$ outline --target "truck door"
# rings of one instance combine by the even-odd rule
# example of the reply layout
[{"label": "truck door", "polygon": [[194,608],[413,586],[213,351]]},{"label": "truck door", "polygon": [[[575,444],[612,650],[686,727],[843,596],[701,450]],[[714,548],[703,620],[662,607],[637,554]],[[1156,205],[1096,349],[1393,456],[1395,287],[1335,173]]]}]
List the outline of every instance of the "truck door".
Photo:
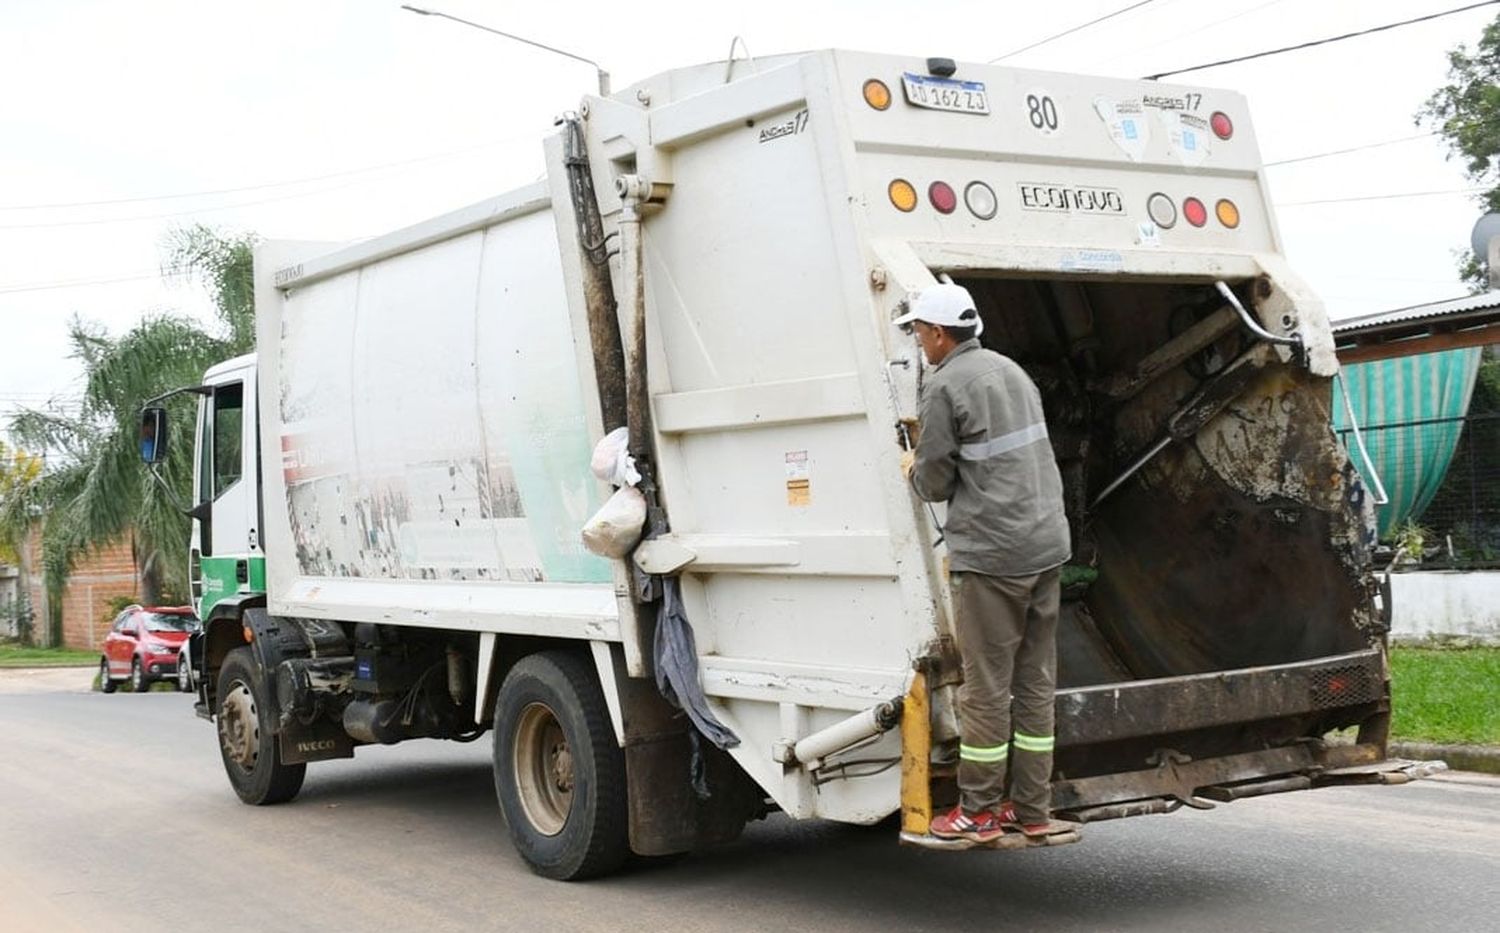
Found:
[{"label": "truck door", "polygon": [[200,616],[206,618],[215,603],[232,594],[251,591],[252,576],[263,577],[263,566],[256,529],[256,514],[258,472],[255,468],[254,370],[245,369],[227,373],[212,385],[212,394],[201,399],[199,412],[194,489],[199,508],[192,535],[189,570],[193,601]]}]

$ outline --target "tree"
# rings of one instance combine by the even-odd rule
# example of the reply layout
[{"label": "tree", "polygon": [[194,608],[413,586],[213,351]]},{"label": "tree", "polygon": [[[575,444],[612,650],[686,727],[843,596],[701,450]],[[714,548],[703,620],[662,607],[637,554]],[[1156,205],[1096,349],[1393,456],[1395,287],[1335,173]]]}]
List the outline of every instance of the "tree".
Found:
[{"label": "tree", "polygon": [[[1485,211],[1500,212],[1500,140],[1500,16],[1484,30],[1473,53],[1464,44],[1449,52],[1449,82],[1431,95],[1417,114],[1417,123],[1431,126],[1447,142],[1451,156],[1462,160],[1467,175],[1476,185],[1487,189],[1478,198]],[[1465,249],[1460,256],[1460,274],[1477,292],[1487,289],[1486,258]]]},{"label": "tree", "polygon": [[[166,271],[189,275],[209,289],[222,332],[211,335],[190,318],[171,314],[148,315],[123,336],[111,337],[99,327],[76,318],[69,326],[73,354],[84,366],[84,393],[77,415],[45,410],[25,410],[12,421],[11,434],[27,446],[56,453],[57,466],[36,479],[28,492],[32,514],[46,514],[41,537],[47,590],[58,595],[77,561],[87,553],[128,534],[145,602],[160,603],[165,593],[181,594],[186,591],[188,521],[139,461],[140,408],[148,400],[171,389],[196,384],[209,365],[253,349],[252,235],[229,236],[200,225],[173,232],[166,242]],[[192,473],[192,443],[181,440],[169,445],[169,459],[160,472],[181,499],[188,500]],[[170,434],[182,440],[193,437],[192,399],[179,397],[169,408]],[[0,522],[13,524],[22,518],[13,514]]]},{"label": "tree", "polygon": [[[20,554],[25,545],[25,530],[30,521],[21,521],[19,517],[29,515],[30,496],[43,470],[42,460],[17,447],[12,449],[0,440],[0,563],[17,564],[21,562]],[[7,520],[13,510],[17,518],[13,521]]]}]

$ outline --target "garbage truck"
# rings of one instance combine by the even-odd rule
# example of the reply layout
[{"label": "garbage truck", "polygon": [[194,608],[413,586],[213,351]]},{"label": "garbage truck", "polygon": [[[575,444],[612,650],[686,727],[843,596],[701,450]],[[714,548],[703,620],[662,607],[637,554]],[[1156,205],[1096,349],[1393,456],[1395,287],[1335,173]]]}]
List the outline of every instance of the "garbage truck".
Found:
[{"label": "garbage truck", "polygon": [[[266,241],[255,252],[256,353],[216,365],[187,393],[196,405],[189,585],[205,626],[190,644],[200,715],[214,722],[229,784],[250,805],[291,801],[310,763],[414,738],[491,739],[498,802],[514,845],[538,874],[569,880],[613,871],[630,855],[676,854],[729,840],[762,815],[890,825],[900,840],[929,845],[928,817],[954,799],[960,645],[954,644],[942,512],[915,497],[898,465],[928,369],[914,341],[891,323],[912,293],[939,281],[965,285],[979,306],[984,344],[1021,364],[1039,388],[1064,489],[1075,554],[1063,573],[1053,810],[1079,824],[1350,782],[1403,783],[1420,771],[1386,756],[1390,701],[1386,646],[1389,603],[1371,566],[1373,497],[1330,428],[1330,386],[1339,369],[1322,303],[1286,263],[1244,97],[1220,89],[1014,69],[934,58],[824,51],[669,70],[607,96],[586,96],[543,141],[547,171],[539,182],[380,237],[350,244]],[[589,469],[596,442],[623,427],[645,516],[619,559],[585,550],[579,532],[615,491]],[[160,470],[171,443],[165,398],[143,411],[144,456]]]}]

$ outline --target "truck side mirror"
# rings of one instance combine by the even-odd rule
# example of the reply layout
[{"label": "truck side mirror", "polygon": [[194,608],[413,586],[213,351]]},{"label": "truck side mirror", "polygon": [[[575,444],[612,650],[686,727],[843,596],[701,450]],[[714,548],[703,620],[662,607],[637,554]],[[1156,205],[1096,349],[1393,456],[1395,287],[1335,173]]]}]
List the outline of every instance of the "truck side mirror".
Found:
[{"label": "truck side mirror", "polygon": [[149,407],[142,410],[142,414],[139,444],[140,455],[143,462],[149,465],[156,465],[165,462],[167,455],[167,413],[163,407]]}]

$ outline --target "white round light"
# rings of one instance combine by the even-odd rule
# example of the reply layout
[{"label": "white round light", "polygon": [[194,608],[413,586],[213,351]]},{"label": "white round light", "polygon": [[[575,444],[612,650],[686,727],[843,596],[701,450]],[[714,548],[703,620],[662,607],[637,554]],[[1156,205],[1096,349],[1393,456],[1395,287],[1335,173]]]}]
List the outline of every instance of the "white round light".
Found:
[{"label": "white round light", "polygon": [[1147,207],[1150,218],[1159,228],[1166,229],[1171,228],[1177,220],[1177,209],[1171,198],[1163,193],[1158,192],[1149,197]]},{"label": "white round light", "polygon": [[972,213],[980,219],[987,220],[992,218],[996,215],[998,208],[998,203],[995,193],[991,187],[981,181],[973,181],[966,186],[964,192],[965,204]]}]

